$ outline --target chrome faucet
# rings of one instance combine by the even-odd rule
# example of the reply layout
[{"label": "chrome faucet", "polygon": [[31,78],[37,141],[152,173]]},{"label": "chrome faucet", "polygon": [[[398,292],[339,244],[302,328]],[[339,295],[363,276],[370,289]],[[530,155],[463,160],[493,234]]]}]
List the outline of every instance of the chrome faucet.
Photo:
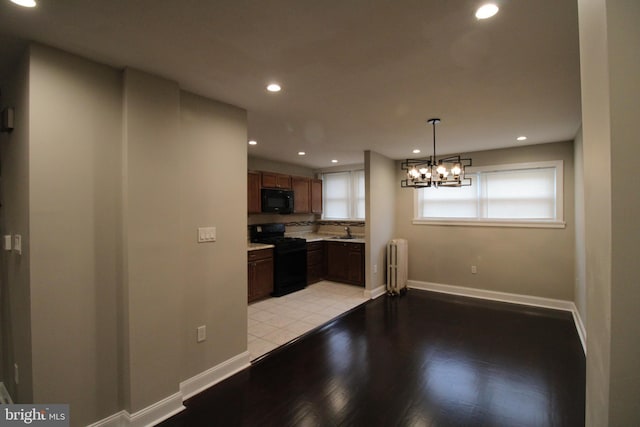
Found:
[{"label": "chrome faucet", "polygon": [[350,240],[352,237],[351,231],[349,226],[346,226],[344,229],[347,234],[347,236]]}]

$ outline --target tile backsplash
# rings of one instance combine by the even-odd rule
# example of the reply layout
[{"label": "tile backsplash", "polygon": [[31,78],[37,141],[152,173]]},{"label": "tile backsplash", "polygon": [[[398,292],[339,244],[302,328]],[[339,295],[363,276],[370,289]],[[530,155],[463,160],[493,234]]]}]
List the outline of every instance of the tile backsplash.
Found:
[{"label": "tile backsplash", "polygon": [[341,235],[345,233],[344,227],[349,226],[351,229],[351,233],[356,236],[363,237],[365,233],[365,221],[347,221],[343,220],[337,221],[319,220],[315,214],[291,214],[287,215],[271,214],[257,214],[248,216],[248,225],[272,223],[284,223],[286,228],[286,233],[291,233],[314,232],[324,234]]}]

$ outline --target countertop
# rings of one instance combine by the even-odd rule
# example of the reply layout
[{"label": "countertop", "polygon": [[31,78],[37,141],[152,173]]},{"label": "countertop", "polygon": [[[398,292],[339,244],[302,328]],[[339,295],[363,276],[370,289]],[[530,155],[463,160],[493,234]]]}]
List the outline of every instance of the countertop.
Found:
[{"label": "countertop", "polygon": [[[307,242],[326,241],[335,241],[340,242],[359,243],[364,244],[365,240],[363,236],[356,235],[351,239],[343,239],[339,238],[334,234],[311,233],[307,232],[301,233],[294,233],[286,234],[287,237],[293,237],[304,238]],[[275,246],[270,244],[254,243],[248,242],[248,251],[272,248]]]},{"label": "countertop", "polygon": [[291,234],[291,237],[298,237],[305,238],[307,242],[324,241],[336,241],[340,242],[361,243],[365,243],[365,240],[363,236],[356,235],[351,239],[342,239],[334,234],[310,233],[301,233],[297,234]]},{"label": "countertop", "polygon": [[265,249],[274,248],[274,245],[268,244],[259,243],[255,243],[249,242],[248,245],[248,251],[258,250]]}]

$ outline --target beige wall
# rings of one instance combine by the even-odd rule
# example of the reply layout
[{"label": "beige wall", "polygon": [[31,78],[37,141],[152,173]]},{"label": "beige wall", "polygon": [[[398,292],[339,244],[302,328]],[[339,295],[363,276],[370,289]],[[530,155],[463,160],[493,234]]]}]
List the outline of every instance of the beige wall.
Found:
[{"label": "beige wall", "polygon": [[124,297],[123,306],[127,320],[125,324],[124,385],[125,409],[134,412],[177,392],[180,375],[179,369],[181,354],[179,337],[181,333],[180,319],[183,288],[181,274],[180,251],[186,242],[180,238],[180,182],[181,174],[180,143],[180,90],[176,83],[133,70],[126,69],[124,75],[123,208],[123,246],[124,260],[123,277]]},{"label": "beige wall", "polygon": [[290,164],[252,156],[248,156],[248,170],[267,171],[305,177],[314,177],[313,170],[303,166]]},{"label": "beige wall", "polygon": [[587,333],[587,426],[619,426],[640,425],[640,413],[637,409],[638,396],[640,396],[640,338],[635,327],[639,320],[640,291],[637,285],[640,281],[637,266],[637,250],[639,231],[637,219],[640,214],[640,198],[635,160],[640,156],[638,126],[640,87],[638,77],[640,73],[640,31],[637,24],[640,20],[640,3],[621,0],[579,0],[584,164],[585,172],[598,170],[597,174],[585,173],[585,227],[587,303],[588,322]]},{"label": "beige wall", "polygon": [[640,115],[640,9],[640,1],[615,0],[607,2],[609,58],[611,131],[612,217],[612,246],[611,343],[612,347],[610,393],[611,425],[640,425],[640,412],[637,407],[640,396],[640,334],[631,325],[640,324],[640,274],[638,270],[638,245],[640,241],[640,227],[638,223],[640,216],[640,184],[637,161],[640,157],[640,130],[637,122]]},{"label": "beige wall", "polygon": [[[28,72],[29,61],[27,53],[17,65],[8,78],[0,83],[2,91],[2,107],[11,106],[15,109],[15,129],[10,133],[0,133],[2,198],[0,204],[2,234],[21,234],[23,241],[22,255],[12,252],[1,251],[2,273],[0,295],[0,315],[2,342],[2,380],[15,402],[31,402],[33,398],[32,377],[31,310],[29,279],[30,246],[29,241],[29,90]],[[14,362],[19,366],[19,384],[14,383]]]},{"label": "beige wall", "polygon": [[[470,153],[474,166],[553,160],[564,160],[564,216],[567,226],[563,229],[420,225],[413,225],[414,205],[414,189],[398,189],[396,200],[396,235],[409,240],[409,279],[413,280],[549,298],[573,300],[574,269],[573,176],[573,150],[571,142],[563,142]],[[398,164],[396,179],[398,187],[403,174]],[[471,265],[477,265],[477,274],[471,274]]]},{"label": "beige wall", "polygon": [[[246,111],[188,93],[181,92],[181,167],[180,194],[176,199],[181,210],[180,246],[182,259],[180,287],[182,298],[182,322],[180,347],[183,353],[182,359],[181,380],[187,379],[247,350],[247,260],[246,245],[247,213],[246,180],[247,156]],[[218,240],[214,243],[196,244],[196,229],[203,226],[216,226]],[[206,324],[208,340],[202,343],[196,343],[196,327]]]},{"label": "beige wall", "polygon": [[400,183],[396,179],[396,162],[375,152],[365,150],[365,175],[366,213],[365,232],[366,242],[365,270],[366,288],[370,291],[386,284],[386,243],[394,237],[395,215],[395,207],[393,202],[396,198],[396,193]]},{"label": "beige wall", "polygon": [[[246,352],[246,228],[246,173],[234,180],[228,177],[246,169],[246,111],[181,91],[177,83],[134,70],[119,71],[51,48],[34,45],[19,78],[13,84],[18,128],[7,138],[3,136],[3,202],[8,202],[2,227],[24,236],[23,257],[2,253],[8,267],[2,290],[13,293],[8,334],[15,337],[11,350],[22,368],[19,388],[9,384],[13,396],[21,402],[59,402],[71,404],[72,426],[86,425],[124,409],[133,413],[179,392],[181,382]],[[217,226],[217,242],[197,244],[197,227]],[[196,344],[196,327],[207,326],[207,341]]]},{"label": "beige wall", "polygon": [[587,307],[588,318],[587,327],[587,366],[586,425],[591,426],[607,426],[609,417],[610,324],[611,308],[611,162],[609,129],[610,125],[608,77],[607,62],[605,0],[587,1],[579,0],[580,45],[581,67],[584,171],[598,170],[598,174],[588,173],[584,176],[585,196],[585,228]]},{"label": "beige wall", "polygon": [[582,129],[580,129],[574,141],[574,159],[575,167],[574,171],[575,189],[575,245],[576,249],[575,262],[575,274],[574,301],[583,323],[586,329],[587,321],[587,296],[586,273],[585,221],[584,180],[584,161]]},{"label": "beige wall", "polygon": [[33,398],[35,402],[73,402],[74,419],[88,421],[114,412],[117,408],[117,321],[117,288],[120,282],[118,245],[119,241],[120,160],[121,116],[120,72],[55,50],[35,45],[31,48],[29,84],[30,98],[30,121],[29,154],[31,307],[33,355]]}]

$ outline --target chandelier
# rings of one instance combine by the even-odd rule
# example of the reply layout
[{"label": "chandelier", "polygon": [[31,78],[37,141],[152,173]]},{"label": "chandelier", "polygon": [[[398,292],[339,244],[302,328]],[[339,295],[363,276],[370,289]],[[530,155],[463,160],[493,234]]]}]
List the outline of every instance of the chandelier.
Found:
[{"label": "chandelier", "polygon": [[471,178],[464,178],[465,166],[472,166],[472,160],[468,158],[461,158],[460,155],[445,157],[437,160],[436,155],[436,124],[442,121],[438,118],[431,118],[427,122],[433,126],[433,155],[428,158],[420,159],[406,159],[401,164],[401,169],[406,172],[407,178],[401,181],[401,188],[446,187],[458,187],[471,185]]}]

